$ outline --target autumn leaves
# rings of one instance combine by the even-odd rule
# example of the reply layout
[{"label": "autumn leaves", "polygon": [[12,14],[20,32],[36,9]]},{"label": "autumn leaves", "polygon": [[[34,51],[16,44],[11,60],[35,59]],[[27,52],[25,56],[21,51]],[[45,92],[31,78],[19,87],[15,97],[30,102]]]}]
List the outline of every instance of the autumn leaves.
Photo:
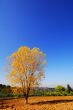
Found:
[{"label": "autumn leaves", "polygon": [[44,75],[44,68],[46,64],[45,54],[44,53],[39,50],[41,49],[35,48],[31,49],[27,47],[23,46],[24,47],[21,47],[15,52],[10,56],[9,55],[10,64],[9,69],[10,67],[10,73],[8,75],[8,79],[10,80],[11,84],[18,85],[16,86],[21,86],[23,90],[23,94],[25,95],[26,103],[28,103],[27,99],[28,100],[29,93],[32,88],[33,87],[34,87],[39,84],[39,82]]}]

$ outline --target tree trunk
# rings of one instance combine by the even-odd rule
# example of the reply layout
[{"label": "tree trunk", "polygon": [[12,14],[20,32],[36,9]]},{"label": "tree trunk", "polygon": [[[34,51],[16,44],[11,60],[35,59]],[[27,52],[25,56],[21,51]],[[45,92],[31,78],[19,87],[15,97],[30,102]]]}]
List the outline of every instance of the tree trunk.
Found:
[{"label": "tree trunk", "polygon": [[29,93],[30,89],[29,87],[27,90],[27,94],[25,96],[26,104],[28,104]]},{"label": "tree trunk", "polygon": [[28,103],[28,94],[25,98],[26,102],[27,105]]}]

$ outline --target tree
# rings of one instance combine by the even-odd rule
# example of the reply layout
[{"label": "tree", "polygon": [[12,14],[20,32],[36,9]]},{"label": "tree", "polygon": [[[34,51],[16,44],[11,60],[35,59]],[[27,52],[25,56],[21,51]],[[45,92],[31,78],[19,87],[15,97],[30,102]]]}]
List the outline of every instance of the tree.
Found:
[{"label": "tree", "polygon": [[39,50],[41,49],[35,48],[31,49],[27,47],[23,46],[24,47],[21,47],[15,52],[10,56],[9,55],[8,61],[9,61],[8,65],[10,66],[8,66],[9,74],[8,73],[7,77],[11,84],[18,85],[16,86],[21,86],[23,91],[24,97],[25,95],[26,103],[28,103],[28,99],[30,91],[32,88],[40,84],[41,83],[39,83],[42,78],[44,75],[44,66],[46,66],[46,62],[45,55],[44,53]]},{"label": "tree", "polygon": [[69,84],[67,84],[67,91],[69,94],[72,90],[73,92],[73,90]]},{"label": "tree", "polygon": [[0,84],[0,97],[3,97],[1,96],[6,97],[10,94],[12,94],[12,90],[10,86],[8,85],[6,85]]},{"label": "tree", "polygon": [[64,87],[60,85],[59,85],[54,89],[58,92],[60,92],[65,91],[65,87]]}]

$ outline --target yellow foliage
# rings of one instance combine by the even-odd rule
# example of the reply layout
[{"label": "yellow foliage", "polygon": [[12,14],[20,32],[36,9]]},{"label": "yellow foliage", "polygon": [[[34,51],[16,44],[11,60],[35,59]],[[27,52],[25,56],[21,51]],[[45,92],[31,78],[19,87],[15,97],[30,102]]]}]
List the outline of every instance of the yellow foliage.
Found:
[{"label": "yellow foliage", "polygon": [[42,53],[44,52],[41,52],[39,48],[35,48],[31,49],[27,47],[23,46],[24,47],[21,47],[9,57],[10,61],[11,61],[10,64],[11,70],[8,76],[8,80],[10,80],[11,84],[12,84],[16,85],[15,84],[20,86],[20,84],[23,88],[24,89],[28,88],[29,87],[31,88],[37,84],[38,84],[38,80],[39,82],[44,75],[44,71],[43,71],[45,64],[46,66],[45,54]]}]

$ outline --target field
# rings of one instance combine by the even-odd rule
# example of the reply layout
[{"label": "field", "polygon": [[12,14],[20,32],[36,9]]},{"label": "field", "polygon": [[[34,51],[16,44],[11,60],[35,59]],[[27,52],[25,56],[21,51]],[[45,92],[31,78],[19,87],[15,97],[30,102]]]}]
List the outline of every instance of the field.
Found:
[{"label": "field", "polygon": [[43,97],[30,97],[29,100],[29,104],[27,104],[26,106],[25,101],[23,98],[15,99],[1,99],[0,102],[0,110],[73,110],[73,96],[45,96],[47,97],[41,96]]}]

